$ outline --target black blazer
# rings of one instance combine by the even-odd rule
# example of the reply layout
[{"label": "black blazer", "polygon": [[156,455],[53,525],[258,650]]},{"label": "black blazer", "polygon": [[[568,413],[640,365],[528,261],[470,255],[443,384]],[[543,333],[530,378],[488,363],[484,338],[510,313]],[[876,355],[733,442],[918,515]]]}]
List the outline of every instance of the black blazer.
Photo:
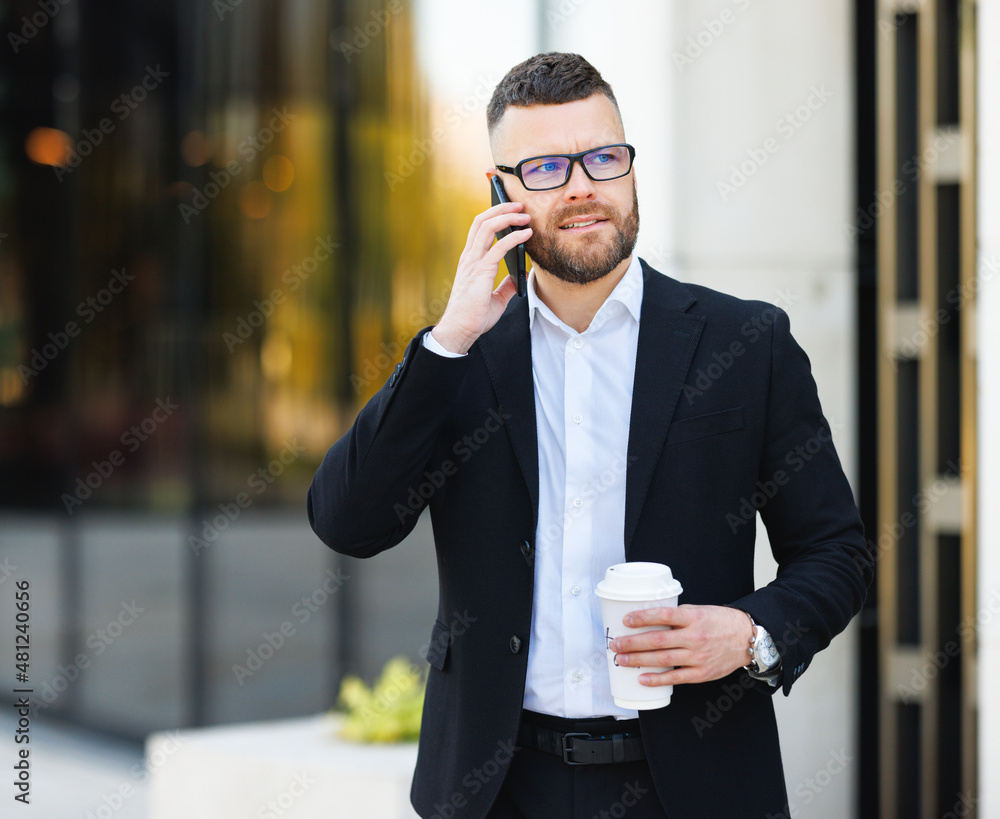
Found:
[{"label": "black blazer", "polygon": [[[786,313],[763,302],[746,301],[666,277],[643,263],[644,286],[629,434],[624,542],[627,560],[665,562],[685,587],[680,603],[733,605],[746,610],[775,637],[782,659],[785,695],[811,661],[861,608],[873,567],[851,491],[836,455],[806,355],[791,337]],[[443,358],[423,348],[420,332],[383,388],[364,406],[352,428],[329,450],[308,493],[308,518],[319,537],[335,551],[366,558],[397,544],[411,531],[423,506],[430,505],[440,584],[439,609],[426,656],[430,666],[412,800],[420,815],[430,817],[450,804],[461,819],[484,817],[499,791],[518,729],[530,642],[534,549],[538,499],[538,464],[527,299],[513,299],[497,324],[460,359]],[[672,817],[763,816],[786,811],[786,795],[770,689],[740,671],[712,683],[675,686],[670,706],[640,713],[643,739],[659,797]],[[755,512],[760,511],[779,568],[774,582],[754,590]]]}]

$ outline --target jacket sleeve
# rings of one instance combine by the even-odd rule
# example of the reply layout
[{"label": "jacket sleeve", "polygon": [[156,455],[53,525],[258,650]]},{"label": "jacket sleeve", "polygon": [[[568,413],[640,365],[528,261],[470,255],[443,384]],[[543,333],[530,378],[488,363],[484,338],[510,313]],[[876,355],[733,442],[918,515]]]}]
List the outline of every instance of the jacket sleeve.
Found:
[{"label": "jacket sleeve", "polygon": [[805,671],[816,652],[826,647],[860,610],[873,576],[874,560],[866,542],[853,495],[834,448],[830,426],[823,415],[807,356],[791,336],[787,314],[775,307],[764,447],[759,469],[757,507],[768,532],[772,552],[778,564],[776,578],[770,584],[731,604],[747,612],[772,635],[782,659],[781,685],[786,696],[795,680]]},{"label": "jacket sleeve", "polygon": [[310,525],[322,541],[336,551],[356,557],[369,557],[399,543],[412,530],[427,500],[415,491],[428,467],[442,426],[468,369],[468,356],[448,359],[424,348],[423,336],[431,328],[426,328],[411,341],[391,377],[360,412],[351,429],[331,447],[315,475],[308,492],[307,507]]}]

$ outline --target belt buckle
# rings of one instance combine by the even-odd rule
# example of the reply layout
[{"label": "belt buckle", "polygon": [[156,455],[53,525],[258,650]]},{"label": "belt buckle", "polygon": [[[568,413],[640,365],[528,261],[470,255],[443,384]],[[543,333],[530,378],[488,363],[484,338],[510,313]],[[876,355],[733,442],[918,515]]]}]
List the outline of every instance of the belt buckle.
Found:
[{"label": "belt buckle", "polygon": [[563,762],[569,765],[585,765],[589,762],[579,762],[571,760],[569,756],[572,751],[571,743],[567,741],[573,738],[591,739],[592,735],[588,733],[577,733],[572,732],[563,734],[562,739],[562,756]]}]

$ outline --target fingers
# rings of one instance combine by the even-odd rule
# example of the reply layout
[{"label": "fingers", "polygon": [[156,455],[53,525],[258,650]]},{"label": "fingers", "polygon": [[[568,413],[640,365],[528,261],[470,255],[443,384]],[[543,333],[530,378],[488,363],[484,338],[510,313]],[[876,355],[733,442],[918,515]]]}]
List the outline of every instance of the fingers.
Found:
[{"label": "fingers", "polygon": [[509,216],[518,215],[528,216],[523,211],[523,204],[516,202],[508,202],[494,206],[476,216],[471,225],[467,238],[466,251],[470,250],[482,235],[492,235],[514,223],[526,223],[528,219],[518,220],[512,220]]},{"label": "fingers", "polygon": [[640,683],[651,685],[662,685],[707,681],[722,678],[746,663],[746,641],[740,630],[742,623],[736,611],[725,607],[687,605],[674,608],[664,607],[631,612],[622,619],[629,627],[660,626],[651,631],[620,636],[611,642],[611,650],[617,652],[615,661],[622,666],[673,669],[667,672],[640,674]]},{"label": "fingers", "polygon": [[681,627],[690,625],[698,619],[699,615],[696,610],[699,607],[682,605],[675,607],[661,607],[639,610],[626,614],[622,622],[627,626],[633,628],[648,626],[664,626]]},{"label": "fingers", "polygon": [[496,240],[496,243],[489,247],[483,258],[486,261],[492,266],[497,265],[506,253],[518,245],[526,241],[532,236],[532,232],[531,228],[526,228],[522,230],[513,231],[508,235]]},{"label": "fingers", "polygon": [[505,307],[510,300],[516,293],[516,285],[509,275],[504,277],[500,285],[494,290],[493,294],[494,298],[499,299],[501,307]]}]

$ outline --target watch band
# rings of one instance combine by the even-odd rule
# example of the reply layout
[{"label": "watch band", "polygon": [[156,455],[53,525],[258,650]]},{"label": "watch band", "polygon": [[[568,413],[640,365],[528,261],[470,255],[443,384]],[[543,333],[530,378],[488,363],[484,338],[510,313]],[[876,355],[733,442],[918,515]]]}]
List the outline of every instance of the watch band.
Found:
[{"label": "watch band", "polygon": [[[749,661],[744,667],[751,677],[765,681],[774,686],[780,672],[781,662],[779,654],[774,664],[761,668],[759,661],[758,643],[771,642],[770,635],[764,627],[757,624],[749,612],[744,611],[750,621],[752,629],[748,647]],[[770,650],[776,652],[772,644]]]}]

